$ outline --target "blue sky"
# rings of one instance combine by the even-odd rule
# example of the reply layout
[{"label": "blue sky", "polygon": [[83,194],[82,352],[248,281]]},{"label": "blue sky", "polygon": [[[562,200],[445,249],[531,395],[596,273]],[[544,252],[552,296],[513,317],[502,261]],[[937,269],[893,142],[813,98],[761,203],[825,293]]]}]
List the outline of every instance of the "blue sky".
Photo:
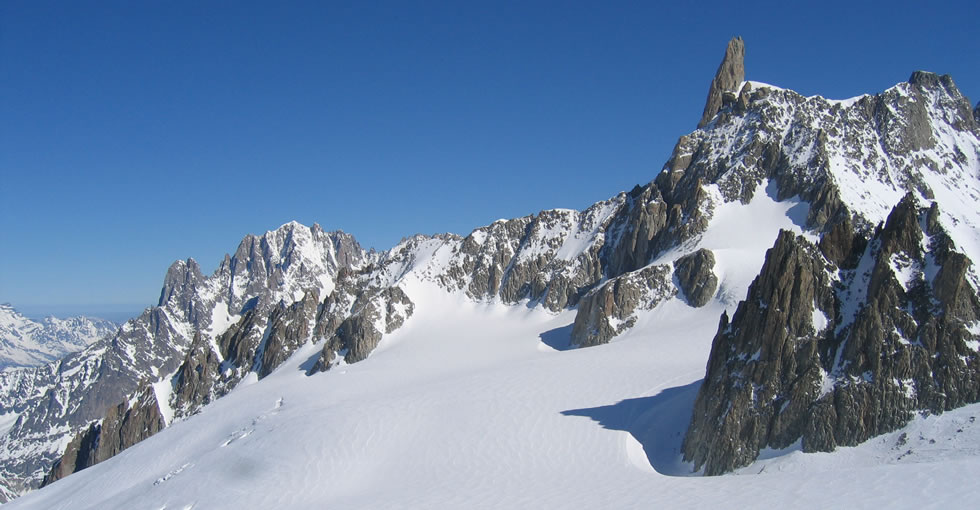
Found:
[{"label": "blue sky", "polygon": [[0,297],[23,309],[53,311],[138,310],[155,302],[167,267],[173,260],[194,257],[208,272],[249,233],[260,233],[292,220],[352,232],[366,247],[387,248],[407,234],[445,232],[463,233],[498,218],[519,216],[554,207],[580,208],[655,178],[677,138],[696,127],[711,79],[730,36],[744,36],[748,78],[834,99],[883,90],[920,69],[951,74],[965,95],[980,100],[980,43],[975,26],[980,10],[975,3],[827,3],[790,9],[785,3],[711,2],[664,7],[654,2],[281,2],[47,2],[12,0],[0,3]]}]

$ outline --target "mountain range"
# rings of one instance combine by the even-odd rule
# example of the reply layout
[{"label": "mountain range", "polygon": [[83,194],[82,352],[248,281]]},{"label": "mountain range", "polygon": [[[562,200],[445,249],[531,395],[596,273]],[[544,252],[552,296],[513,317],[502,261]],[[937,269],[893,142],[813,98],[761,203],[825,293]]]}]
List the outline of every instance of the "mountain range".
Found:
[{"label": "mountain range", "polygon": [[101,338],[113,334],[119,325],[107,320],[81,316],[64,319],[48,316],[38,321],[30,319],[19,313],[11,304],[0,304],[0,370],[11,367],[27,367],[40,365],[54,361],[68,354],[82,349]]},{"label": "mountain range", "polygon": [[[22,508],[245,508],[318,506],[365,507],[637,506],[653,499],[686,506],[718,501],[741,484],[832,506],[905,494],[910,507],[918,500],[908,484],[925,476],[955,502],[980,466],[973,415],[980,396],[980,278],[973,262],[980,256],[980,114],[947,77],[920,71],[884,92],[838,101],[745,80],[745,44],[737,37],[728,44],[696,130],[680,138],[663,168],[651,181],[579,211],[559,209],[492,223],[468,233],[409,237],[385,252],[364,251],[351,235],[293,223],[243,240],[210,277],[191,258],[168,269],[158,304],[83,350],[39,367],[0,373],[0,414],[11,417],[0,441],[1,490],[8,499],[50,484],[12,503]],[[770,477],[682,478],[694,474],[753,473],[773,469]]]}]

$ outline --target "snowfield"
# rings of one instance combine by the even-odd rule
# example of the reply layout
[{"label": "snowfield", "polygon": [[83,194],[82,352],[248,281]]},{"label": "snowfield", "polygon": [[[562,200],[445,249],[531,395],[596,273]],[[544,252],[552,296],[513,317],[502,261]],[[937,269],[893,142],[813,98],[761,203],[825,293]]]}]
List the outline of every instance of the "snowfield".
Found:
[{"label": "snowfield", "polygon": [[643,315],[637,327],[608,345],[565,351],[574,312],[552,314],[538,308],[477,303],[424,282],[408,280],[402,283],[419,307],[406,326],[386,337],[367,360],[312,376],[304,375],[319,351],[310,343],[261,383],[245,384],[195,415],[111,459],[9,503],[11,509],[464,508],[555,508],[700,507],[704,506],[769,507],[774,503],[791,503],[796,507],[913,508],[960,506],[980,495],[975,479],[980,472],[980,424],[974,422],[980,406],[974,405],[940,416],[917,419],[907,429],[831,454],[769,452],[757,463],[725,477],[694,477],[677,456],[723,304],[718,301],[696,310],[676,298]]}]

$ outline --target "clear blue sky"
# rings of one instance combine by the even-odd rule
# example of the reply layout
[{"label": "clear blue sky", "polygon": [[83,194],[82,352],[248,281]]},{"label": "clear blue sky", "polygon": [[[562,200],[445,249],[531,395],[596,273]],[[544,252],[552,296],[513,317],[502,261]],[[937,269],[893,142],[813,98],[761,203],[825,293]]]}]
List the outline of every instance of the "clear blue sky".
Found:
[{"label": "clear blue sky", "polygon": [[711,2],[663,7],[654,2],[393,2],[367,6],[367,2],[56,2],[8,0],[0,3],[0,299],[22,308],[61,311],[138,310],[155,302],[167,267],[175,259],[195,257],[208,272],[249,233],[261,233],[291,220],[352,232],[366,247],[385,249],[412,233],[465,232],[498,218],[519,216],[554,207],[580,208],[655,178],[677,138],[696,127],[710,81],[731,35],[745,37],[748,78],[836,99],[883,90],[920,69],[951,74],[967,97],[980,100],[980,11],[974,2],[901,3],[825,2],[804,9],[784,3]]}]

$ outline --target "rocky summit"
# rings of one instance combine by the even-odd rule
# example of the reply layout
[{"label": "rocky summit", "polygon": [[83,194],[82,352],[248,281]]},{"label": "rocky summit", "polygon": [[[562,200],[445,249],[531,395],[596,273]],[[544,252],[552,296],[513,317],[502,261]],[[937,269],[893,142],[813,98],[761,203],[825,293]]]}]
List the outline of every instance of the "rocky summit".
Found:
[{"label": "rocky summit", "polygon": [[939,413],[980,400],[980,365],[975,324],[980,317],[980,299],[968,276],[974,264],[956,248],[939,221],[941,211],[935,202],[921,204],[911,192],[895,207],[884,224],[869,239],[850,232],[819,244],[784,231],[767,254],[765,265],[731,319],[723,315],[713,344],[708,366],[684,444],[684,455],[707,474],[719,474],[752,462],[763,448],[782,449],[800,440],[804,451],[831,451],[838,446],[850,446],[907,424],[916,412]]},{"label": "rocky summit", "polygon": [[727,100],[731,103],[745,79],[745,69],[744,65],[745,51],[744,42],[741,37],[733,37],[727,45],[724,57],[710,86],[702,117],[698,124],[699,128],[704,127],[718,112],[725,101],[727,94],[731,99]]},{"label": "rocky summit", "polygon": [[[679,454],[704,474],[720,474],[750,463],[764,450],[800,445],[805,451],[827,451],[897,429],[921,412],[939,413],[980,399],[978,272],[974,262],[980,254],[980,135],[975,110],[949,77],[920,71],[883,93],[833,101],[745,79],[743,40],[731,39],[710,88],[698,129],[680,137],[662,170],[649,182],[580,210],[554,209],[494,222],[465,234],[415,235],[382,252],[363,250],[351,235],[290,223],[260,236],[250,235],[207,277],[193,259],[175,262],[166,273],[158,304],[85,350],[36,368],[0,373],[0,415],[17,417],[0,439],[2,494],[17,495],[99,463],[153,435],[235,397],[234,388],[265,384],[292,359],[297,383],[344,375],[352,364],[362,367],[416,321],[420,311],[447,296],[472,305],[536,311],[569,321],[540,335],[549,352],[567,347],[598,347],[628,335],[654,331],[665,313],[696,317],[705,337],[684,339],[692,344],[711,341],[710,355]],[[282,399],[261,420],[280,411]]]}]

